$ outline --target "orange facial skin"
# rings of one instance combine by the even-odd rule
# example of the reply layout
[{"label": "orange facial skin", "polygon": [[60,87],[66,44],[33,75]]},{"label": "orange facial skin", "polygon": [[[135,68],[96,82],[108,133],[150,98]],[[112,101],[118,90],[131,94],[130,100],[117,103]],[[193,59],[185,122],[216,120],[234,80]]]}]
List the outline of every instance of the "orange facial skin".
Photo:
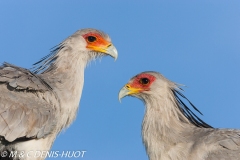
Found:
[{"label": "orange facial skin", "polygon": [[84,35],[83,36],[85,40],[86,40],[87,44],[86,48],[96,51],[105,53],[108,47],[112,45],[111,42],[110,42],[103,38],[100,34],[94,33],[89,33]]},{"label": "orange facial skin", "polygon": [[151,90],[150,89],[151,84],[157,79],[155,77],[149,74],[143,73],[139,75],[138,75],[134,78],[132,83],[127,84],[126,87],[130,89],[130,88],[136,90],[138,90],[138,92],[145,91]]}]

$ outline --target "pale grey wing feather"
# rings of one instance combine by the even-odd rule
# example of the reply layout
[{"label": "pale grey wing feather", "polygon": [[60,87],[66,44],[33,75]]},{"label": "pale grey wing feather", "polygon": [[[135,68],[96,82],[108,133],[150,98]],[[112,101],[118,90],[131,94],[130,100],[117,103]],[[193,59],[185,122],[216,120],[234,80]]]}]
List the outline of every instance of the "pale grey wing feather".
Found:
[{"label": "pale grey wing feather", "polygon": [[[17,139],[22,137],[31,138],[41,138],[45,136],[50,133],[54,128],[56,124],[56,116],[55,107],[58,102],[50,86],[39,77],[36,75],[25,69],[18,67],[6,63],[0,67],[0,132],[0,136],[4,137],[7,141],[11,142]],[[48,101],[51,99],[53,101]]]},{"label": "pale grey wing feather", "polygon": [[4,63],[1,67],[0,65],[0,82],[5,83],[6,83],[11,87],[15,89],[21,90],[34,91],[47,91],[52,88],[38,76],[29,71],[29,70],[12,65],[8,63]]},{"label": "pale grey wing feather", "polygon": [[216,129],[208,136],[208,140],[207,143],[209,143],[213,144],[217,147],[216,151],[212,152],[209,153],[207,158],[205,159],[210,160],[240,160],[240,130],[228,129]]}]

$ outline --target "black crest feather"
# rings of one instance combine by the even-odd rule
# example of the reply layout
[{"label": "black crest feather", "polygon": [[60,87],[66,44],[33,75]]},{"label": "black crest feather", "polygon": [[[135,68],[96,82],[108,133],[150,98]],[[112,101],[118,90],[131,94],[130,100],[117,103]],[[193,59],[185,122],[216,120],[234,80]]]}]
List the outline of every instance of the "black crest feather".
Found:
[{"label": "black crest feather", "polygon": [[194,113],[181,99],[180,97],[181,97],[187,100],[189,103],[193,108],[195,110],[202,115],[202,113],[191,103],[189,99],[188,99],[179,91],[175,89],[172,90],[172,91],[176,99],[178,105],[177,106],[178,108],[185,117],[194,125],[198,127],[205,128],[213,128],[213,127],[206,123],[202,120],[195,114]]},{"label": "black crest feather", "polygon": [[57,58],[57,54],[60,50],[64,48],[64,46],[62,43],[52,48],[50,54],[47,55],[37,62],[33,64],[33,67],[31,69],[34,74],[46,72],[44,71],[48,71],[52,69],[53,69],[53,67],[55,66],[51,65]]}]

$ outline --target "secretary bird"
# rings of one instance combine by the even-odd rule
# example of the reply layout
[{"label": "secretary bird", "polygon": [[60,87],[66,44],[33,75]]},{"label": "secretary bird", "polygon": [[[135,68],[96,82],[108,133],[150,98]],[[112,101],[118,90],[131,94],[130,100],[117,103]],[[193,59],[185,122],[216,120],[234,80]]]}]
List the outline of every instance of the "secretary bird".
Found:
[{"label": "secretary bird", "polygon": [[187,100],[195,110],[201,113],[180,91],[182,91],[178,84],[172,82],[159,73],[155,72],[143,72],[132,78],[119,92],[119,100],[124,97],[129,95],[141,99],[145,104],[145,113],[142,125],[142,137],[148,156],[150,160],[240,160],[240,130],[232,129],[215,129],[203,121],[193,113],[187,105],[183,102],[182,98]]},{"label": "secretary bird", "polygon": [[[49,151],[56,137],[61,130],[69,126],[75,118],[78,109],[84,81],[84,69],[88,62],[102,56],[109,55],[117,59],[117,51],[108,35],[95,29],[81,29],[66,39],[54,48],[51,53],[43,58],[38,62],[34,64],[34,70],[32,71],[8,63],[4,63],[0,68],[0,153],[8,153],[8,155],[0,158],[1,159],[22,159],[26,160],[39,159],[45,159],[41,157],[36,158],[34,155],[35,151]],[[27,156],[20,157],[19,154],[9,158],[11,151],[20,151],[26,154],[29,152]]]}]

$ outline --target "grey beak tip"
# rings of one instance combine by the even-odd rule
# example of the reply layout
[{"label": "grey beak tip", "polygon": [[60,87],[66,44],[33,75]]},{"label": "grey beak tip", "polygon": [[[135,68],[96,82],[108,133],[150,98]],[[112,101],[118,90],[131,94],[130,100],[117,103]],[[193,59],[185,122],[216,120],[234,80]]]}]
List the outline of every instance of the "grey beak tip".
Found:
[{"label": "grey beak tip", "polygon": [[107,49],[107,53],[114,58],[115,62],[117,60],[118,56],[118,52],[114,45],[112,45]]},{"label": "grey beak tip", "polygon": [[118,98],[120,103],[121,103],[121,99],[126,96],[128,95],[129,90],[125,87],[124,87],[119,91]]},{"label": "grey beak tip", "polygon": [[116,49],[116,53],[114,57],[114,61],[115,63],[118,57],[118,54]]},{"label": "grey beak tip", "polygon": [[121,97],[118,97],[119,102],[121,103]]}]

